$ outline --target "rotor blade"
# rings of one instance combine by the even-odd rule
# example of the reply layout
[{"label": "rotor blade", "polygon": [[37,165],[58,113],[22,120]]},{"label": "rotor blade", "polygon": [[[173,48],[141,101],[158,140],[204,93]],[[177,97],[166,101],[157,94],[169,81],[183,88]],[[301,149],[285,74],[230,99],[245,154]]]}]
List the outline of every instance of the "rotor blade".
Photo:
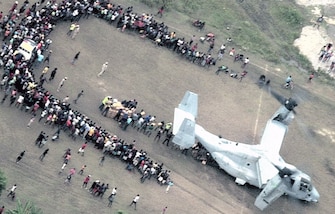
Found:
[{"label": "rotor blade", "polygon": [[287,99],[283,96],[279,94],[273,90],[270,90],[271,95],[281,104],[284,105],[286,100]]}]

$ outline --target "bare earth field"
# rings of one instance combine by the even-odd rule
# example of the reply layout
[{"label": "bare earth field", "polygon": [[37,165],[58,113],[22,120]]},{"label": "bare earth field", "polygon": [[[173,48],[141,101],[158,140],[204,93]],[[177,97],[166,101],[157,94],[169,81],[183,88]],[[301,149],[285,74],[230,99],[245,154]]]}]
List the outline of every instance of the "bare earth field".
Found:
[{"label": "bare earth field", "polygon": [[[215,67],[207,69],[192,64],[165,48],[155,47],[149,40],[143,39],[134,33],[117,31],[115,27],[107,24],[102,20],[92,18],[80,21],[80,32],[74,41],[65,35],[70,23],[59,23],[51,36],[53,54],[50,61],[50,68],[58,67],[58,72],[53,82],[44,84],[46,88],[61,99],[68,95],[73,100],[80,90],[85,90],[84,95],[73,108],[82,112],[98,124],[130,143],[136,138],[138,148],[144,148],[152,158],[162,163],[173,172],[171,176],[175,184],[168,193],[153,180],[140,183],[140,174],[126,171],[124,163],[117,159],[108,158],[102,167],[98,165],[101,153],[89,145],[83,158],[75,153],[67,168],[75,167],[79,169],[84,163],[88,165],[84,175],[91,174],[93,180],[97,179],[110,185],[118,187],[118,194],[112,208],[107,208],[107,197],[112,190],[107,191],[103,199],[94,197],[80,187],[85,176],[75,175],[70,186],[64,185],[65,174],[57,175],[62,163],[61,157],[66,148],[78,149],[82,143],[81,138],[75,142],[63,134],[58,142],[48,142],[42,150],[33,145],[38,134],[42,129],[51,136],[55,130],[35,121],[30,129],[26,128],[30,115],[15,108],[8,108],[8,100],[0,108],[0,134],[1,138],[0,167],[6,174],[8,181],[8,189],[14,182],[18,184],[17,197],[24,201],[30,199],[47,214],[60,213],[116,213],[119,209],[129,213],[151,214],[160,213],[163,207],[168,206],[167,214],[178,214],[261,213],[253,204],[260,190],[250,186],[239,186],[234,183],[234,179],[222,171],[203,165],[195,160],[161,144],[153,142],[153,135],[149,138],[130,128],[126,131],[120,130],[115,121],[101,116],[97,107],[105,96],[110,95],[120,100],[137,98],[140,108],[153,115],[157,115],[157,120],[173,121],[173,108],[178,105],[187,89],[199,94],[199,114],[198,123],[208,130],[231,140],[252,144],[258,144],[267,120],[279,106],[278,102],[255,84],[260,74],[264,74],[271,79],[271,87],[287,97],[292,96],[299,101],[296,118],[291,125],[280,153],[284,159],[309,175],[321,195],[320,202],[316,204],[309,204],[284,196],[262,213],[332,213],[335,208],[333,201],[335,171],[334,167],[335,159],[333,154],[335,139],[334,120],[335,96],[333,88],[319,84],[317,79],[312,83],[307,83],[307,76],[294,73],[296,87],[291,92],[280,88],[288,73],[260,60],[252,59],[252,63],[262,66],[251,65],[246,69],[250,72],[243,81],[239,82],[224,74],[214,75]],[[186,24],[181,24],[176,21],[170,23],[174,29],[182,29],[186,36],[199,33]],[[4,192],[0,199],[0,205],[4,204],[8,208],[14,208],[15,203],[6,198]],[[128,205],[136,194],[141,195],[136,212]],[[227,64],[239,72],[240,65],[232,63],[232,59],[226,56],[221,63]],[[105,61],[109,62],[108,70],[101,78],[96,77]],[[59,93],[55,92],[59,82],[65,75],[69,78]],[[42,163],[37,159],[46,147],[50,148],[50,152]],[[15,164],[15,159],[22,150],[26,150],[26,154],[20,164]],[[79,59],[74,66],[69,63],[77,51],[81,51]],[[168,14],[167,18],[162,20],[169,25],[170,21],[175,14]],[[36,65],[35,73],[38,77],[43,65]],[[131,1],[139,11],[148,9]],[[10,2],[2,1],[1,7],[9,8]]]}]

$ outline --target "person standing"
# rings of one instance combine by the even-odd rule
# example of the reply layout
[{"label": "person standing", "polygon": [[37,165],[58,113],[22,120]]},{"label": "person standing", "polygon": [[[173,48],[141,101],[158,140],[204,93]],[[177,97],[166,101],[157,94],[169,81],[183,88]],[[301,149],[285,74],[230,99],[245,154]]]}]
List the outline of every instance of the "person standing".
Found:
[{"label": "person standing", "polygon": [[75,29],[77,25],[76,23],[72,23],[69,28],[69,31],[67,33],[68,36],[72,36],[71,35]]},{"label": "person standing", "polygon": [[45,58],[43,63],[45,63],[47,60],[49,66],[49,62],[52,52],[52,51],[51,49],[48,53],[47,57]]},{"label": "person standing", "polygon": [[58,89],[57,87],[57,92],[59,92],[62,87],[63,87],[64,83],[67,79],[67,77],[64,77],[59,84]]},{"label": "person standing", "polygon": [[74,102],[76,105],[78,100],[84,93],[84,92],[82,89],[81,92],[78,93],[77,97],[74,101]]},{"label": "person standing", "polygon": [[34,113],[31,118],[27,125],[27,128],[30,128],[31,124],[34,122],[36,115],[35,113]]},{"label": "person standing", "polygon": [[69,174],[67,174],[71,176],[74,175],[76,173],[76,169],[75,168],[72,168],[69,170]]},{"label": "person standing", "polygon": [[82,156],[84,156],[84,152],[86,147],[87,147],[87,142],[83,143],[85,144],[81,144],[83,145],[79,148],[78,153],[79,154],[80,152]]},{"label": "person standing", "polygon": [[[2,206],[0,209],[0,214],[3,214],[5,209],[5,206]],[[1,13],[2,13],[2,12],[1,11]],[[0,19],[1,19],[1,18],[0,17]]]},{"label": "person standing", "polygon": [[70,99],[69,96],[66,96],[62,101],[62,103],[68,103],[69,99]]},{"label": "person standing", "polygon": [[85,178],[83,182],[82,187],[83,188],[87,189],[88,181],[89,183],[91,175],[89,175],[86,177]]},{"label": "person standing", "polygon": [[106,71],[108,66],[108,62],[105,62],[102,66],[100,73],[97,75],[99,77]]},{"label": "person standing", "polygon": [[73,59],[71,63],[73,66],[75,62],[77,60],[78,60],[80,53],[79,51],[78,54],[77,52]]},{"label": "person standing", "polygon": [[314,72],[312,72],[309,77],[308,82],[311,83],[313,78],[314,78]]},{"label": "person standing", "polygon": [[155,142],[157,138],[157,141],[159,141],[162,135],[163,131],[163,130],[164,129],[160,128],[157,133],[154,139]]},{"label": "person standing", "polygon": [[40,78],[41,80],[43,78],[45,74],[49,71],[49,66],[46,66],[43,70],[41,75]]},{"label": "person standing", "polygon": [[138,194],[137,194],[132,201],[129,206],[132,206],[134,203],[134,208],[136,211],[136,205],[139,199],[140,199],[140,195]]},{"label": "person standing", "polygon": [[58,68],[54,68],[54,71],[53,69],[49,78],[49,81],[53,80],[56,74]]},{"label": "person standing", "polygon": [[170,188],[172,188],[170,187],[174,185],[174,184],[171,180],[170,182],[169,180],[168,185],[166,189],[166,193],[168,193]]},{"label": "person standing", "polygon": [[43,161],[44,158],[49,151],[49,148],[48,148],[41,154],[40,158],[39,156],[40,161]]},{"label": "person standing", "polygon": [[168,132],[168,133],[165,139],[162,143],[163,144],[165,144],[166,141],[166,146],[169,146],[170,141],[173,136],[172,132]]},{"label": "person standing", "polygon": [[165,213],[167,209],[167,207],[168,206],[164,207],[161,213],[161,214],[165,214]]},{"label": "person standing", "polygon": [[75,38],[79,32],[80,30],[80,26],[78,23],[73,31],[73,33],[71,37],[72,39],[76,39]]}]

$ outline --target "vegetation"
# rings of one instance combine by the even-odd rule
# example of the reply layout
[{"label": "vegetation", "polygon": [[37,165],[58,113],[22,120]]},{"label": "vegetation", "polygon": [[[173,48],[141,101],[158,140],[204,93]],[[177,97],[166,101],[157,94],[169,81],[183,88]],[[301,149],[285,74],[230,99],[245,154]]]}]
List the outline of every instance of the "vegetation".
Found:
[{"label": "vegetation", "polygon": [[294,1],[282,1],[270,0],[266,1],[260,0],[245,1],[235,0],[224,1],[212,0],[202,1],[204,0],[141,0],[141,2],[149,6],[158,8],[162,5],[166,5],[168,11],[172,9],[188,15],[195,19],[201,19],[206,22],[207,28],[215,28],[216,33],[225,38],[231,37],[235,45],[252,53],[257,54],[264,59],[274,63],[278,63],[283,61],[295,61],[298,66],[309,71],[313,70],[312,64],[305,57],[300,54],[297,48],[293,47],[294,40],[298,38],[302,28],[310,20],[310,16],[306,14],[306,10],[296,5]]},{"label": "vegetation", "polygon": [[6,189],[6,178],[3,172],[0,170],[0,197],[2,192],[2,191]]},{"label": "vegetation", "polygon": [[17,205],[15,209],[6,211],[6,214],[41,214],[43,213],[41,209],[40,208],[36,208],[34,203],[30,201],[28,201],[24,204],[23,205],[19,199],[17,202]]}]

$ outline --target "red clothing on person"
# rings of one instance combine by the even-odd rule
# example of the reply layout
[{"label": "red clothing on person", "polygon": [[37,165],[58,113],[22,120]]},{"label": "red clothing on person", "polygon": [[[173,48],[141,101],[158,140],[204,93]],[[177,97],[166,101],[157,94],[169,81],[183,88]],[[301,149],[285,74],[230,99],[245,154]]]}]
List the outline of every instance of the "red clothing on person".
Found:
[{"label": "red clothing on person", "polygon": [[87,176],[84,180],[85,183],[88,183],[90,179],[90,176]]},{"label": "red clothing on person", "polygon": [[70,170],[69,174],[72,175],[74,175],[76,171],[75,172],[75,168],[74,168],[70,169]]}]

